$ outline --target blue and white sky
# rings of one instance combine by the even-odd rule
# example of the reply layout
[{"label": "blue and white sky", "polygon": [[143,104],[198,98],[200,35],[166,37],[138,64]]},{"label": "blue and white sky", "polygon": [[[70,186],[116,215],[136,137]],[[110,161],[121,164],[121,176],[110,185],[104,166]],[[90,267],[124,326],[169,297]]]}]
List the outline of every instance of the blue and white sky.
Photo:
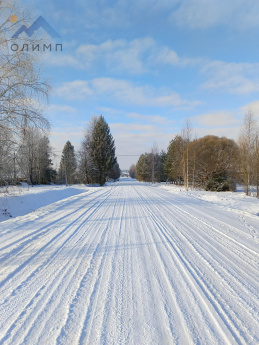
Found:
[{"label": "blue and white sky", "polygon": [[46,114],[52,125],[51,142],[55,150],[61,150],[68,139],[78,149],[88,122],[93,115],[103,115],[110,126],[116,145],[119,164],[122,169],[126,169],[139,158],[122,155],[137,155],[149,150],[155,141],[160,149],[166,149],[171,139],[182,130],[186,118],[190,119],[195,137],[211,134],[237,139],[245,110],[251,108],[259,120],[259,0],[253,0],[109,0],[34,0],[30,2],[34,9],[35,19],[41,14],[63,38],[56,43],[63,43],[63,52],[48,52],[44,61],[44,71],[50,78],[52,90]]}]

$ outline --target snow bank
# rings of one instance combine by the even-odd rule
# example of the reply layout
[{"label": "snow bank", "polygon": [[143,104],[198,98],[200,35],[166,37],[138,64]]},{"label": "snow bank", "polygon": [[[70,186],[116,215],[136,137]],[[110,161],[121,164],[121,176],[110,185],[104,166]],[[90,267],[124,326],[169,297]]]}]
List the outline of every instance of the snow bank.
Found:
[{"label": "snow bank", "polygon": [[255,197],[246,195],[241,187],[237,187],[237,192],[213,192],[201,190],[195,189],[197,190],[192,190],[186,191],[183,186],[178,186],[171,184],[161,184],[155,186],[173,193],[178,194],[178,193],[197,199],[212,203],[220,206],[225,209],[229,209],[238,212],[246,213],[246,214],[259,216],[259,200]]},{"label": "snow bank", "polygon": [[24,215],[34,211],[37,209],[61,200],[78,194],[85,193],[90,187],[83,185],[75,185],[68,187],[63,185],[59,186],[54,185],[48,186],[37,186],[29,187],[25,184],[20,187],[9,187],[7,194],[4,187],[0,189],[0,222],[8,219],[11,217],[15,217]]}]

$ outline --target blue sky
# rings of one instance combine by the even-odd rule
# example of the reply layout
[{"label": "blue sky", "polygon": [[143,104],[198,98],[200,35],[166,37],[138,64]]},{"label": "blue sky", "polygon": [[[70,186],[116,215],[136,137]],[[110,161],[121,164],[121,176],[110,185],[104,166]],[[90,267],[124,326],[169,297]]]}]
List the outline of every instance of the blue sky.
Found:
[{"label": "blue sky", "polygon": [[63,43],[63,52],[46,52],[44,59],[44,71],[50,78],[53,90],[45,113],[52,125],[51,140],[54,149],[58,151],[62,149],[66,141],[70,140],[75,147],[79,148],[87,123],[93,115],[103,115],[109,124],[116,143],[119,164],[123,170],[136,162],[137,157],[128,157],[122,155],[137,155],[149,150],[155,141],[160,149],[166,149],[171,139],[182,130],[186,118],[190,119],[193,129],[193,136],[198,137],[208,134],[237,138],[244,113],[250,107],[259,120],[259,4],[258,0],[162,0],[158,1],[148,0],[109,0],[62,0],[29,1],[34,9],[35,20],[41,14],[63,38],[56,43]]}]

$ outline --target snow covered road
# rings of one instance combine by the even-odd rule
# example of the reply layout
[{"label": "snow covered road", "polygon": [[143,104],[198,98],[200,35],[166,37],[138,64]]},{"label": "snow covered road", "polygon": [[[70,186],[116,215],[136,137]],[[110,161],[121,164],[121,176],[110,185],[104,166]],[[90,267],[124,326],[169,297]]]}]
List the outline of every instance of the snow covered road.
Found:
[{"label": "snow covered road", "polygon": [[259,217],[245,216],[187,196],[177,195],[155,187],[124,179],[117,183],[106,187],[90,189],[85,193],[67,198],[22,217],[0,222],[0,344],[40,344],[44,345],[59,344],[130,344],[134,345],[201,344],[259,344],[258,327],[259,321],[258,242]]}]

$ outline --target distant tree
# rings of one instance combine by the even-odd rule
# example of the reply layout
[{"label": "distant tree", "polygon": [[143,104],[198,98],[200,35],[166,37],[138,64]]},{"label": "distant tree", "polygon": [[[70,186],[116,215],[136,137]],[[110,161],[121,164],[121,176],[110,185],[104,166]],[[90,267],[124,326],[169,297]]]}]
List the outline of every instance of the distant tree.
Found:
[{"label": "distant tree", "polygon": [[130,167],[129,172],[129,176],[134,179],[135,179],[135,172],[136,168],[135,164],[132,164]]},{"label": "distant tree", "polygon": [[160,182],[160,173],[161,169],[160,168],[160,159],[159,154],[158,147],[156,143],[154,143],[151,149],[151,151],[149,155],[149,158],[151,166],[151,183]]},{"label": "distant tree", "polygon": [[146,153],[141,155],[136,165],[135,174],[136,178],[140,181],[156,183],[154,182],[161,182],[163,178],[164,174],[163,166],[163,162],[165,158],[165,153],[162,151],[160,154],[155,144],[152,148],[150,153]]},{"label": "distant tree", "polygon": [[164,168],[165,163],[166,159],[166,152],[163,150],[162,150],[159,155],[160,167],[159,165],[160,169],[160,181],[165,182],[167,179],[167,175]]},{"label": "distant tree", "polygon": [[150,158],[148,153],[145,153],[140,156],[138,161],[136,165],[135,175],[137,180],[141,181],[150,182],[151,180],[151,171]]},{"label": "distant tree", "polygon": [[76,172],[77,164],[75,152],[74,147],[71,143],[70,141],[67,141],[63,149],[60,163],[59,174],[59,178],[60,180],[65,182],[65,173],[67,176],[67,184],[71,184],[75,183],[76,179]]},{"label": "distant tree", "polygon": [[177,135],[174,139],[172,139],[169,145],[167,150],[167,154],[164,163],[164,169],[165,173],[172,182],[177,184],[181,184],[184,179],[183,172],[183,166],[182,162],[185,146],[186,148],[186,143],[182,136]]},{"label": "distant tree", "polygon": [[119,164],[116,162],[112,168],[108,173],[108,178],[113,179],[115,182],[118,178],[119,180],[120,174],[121,176],[121,171],[119,167]]}]

